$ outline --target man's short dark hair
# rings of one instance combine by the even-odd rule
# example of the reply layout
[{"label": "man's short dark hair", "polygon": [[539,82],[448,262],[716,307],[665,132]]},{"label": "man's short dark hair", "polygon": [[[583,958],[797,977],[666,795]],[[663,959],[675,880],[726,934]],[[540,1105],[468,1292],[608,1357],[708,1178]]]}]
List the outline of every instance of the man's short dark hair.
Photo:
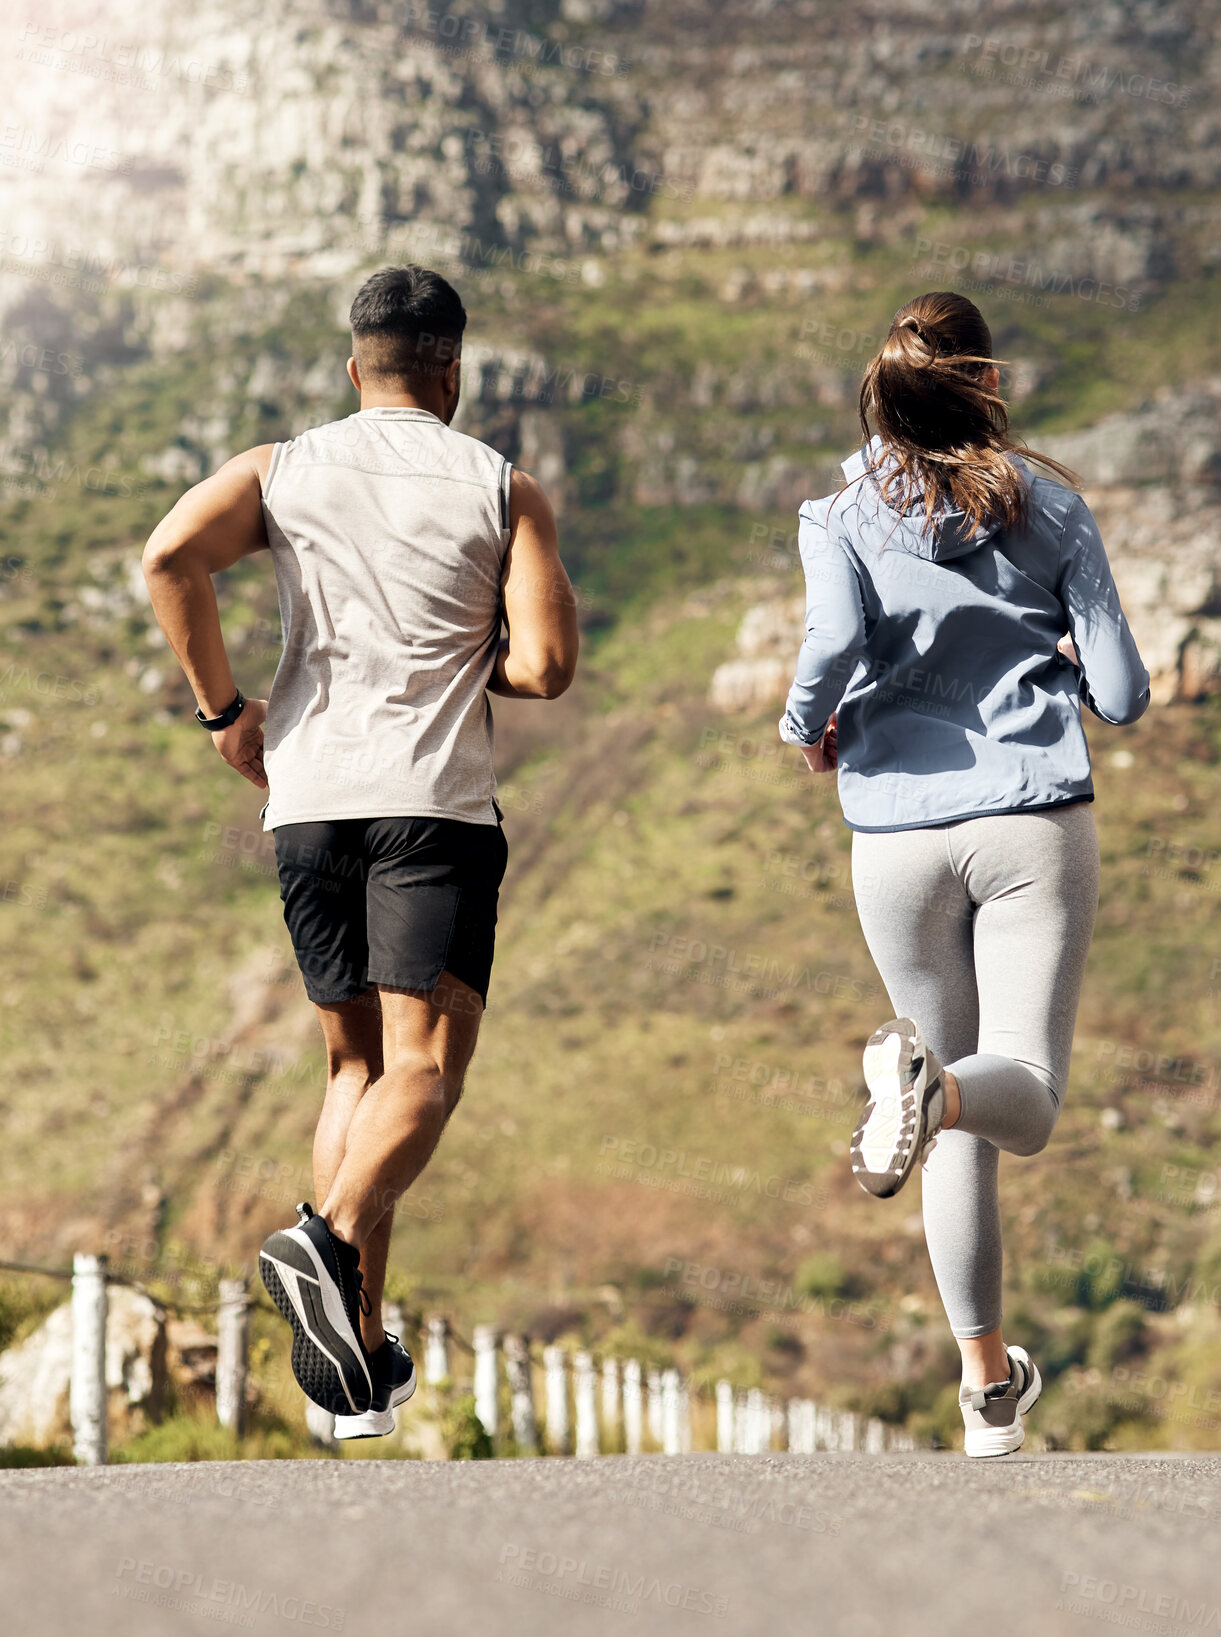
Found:
[{"label": "man's short dark hair", "polygon": [[458,292],[438,273],[420,266],[386,267],[371,275],[359,289],[350,309],[350,322],[353,334],[353,355],[362,380],[417,382],[441,375],[459,353],[467,316]]}]

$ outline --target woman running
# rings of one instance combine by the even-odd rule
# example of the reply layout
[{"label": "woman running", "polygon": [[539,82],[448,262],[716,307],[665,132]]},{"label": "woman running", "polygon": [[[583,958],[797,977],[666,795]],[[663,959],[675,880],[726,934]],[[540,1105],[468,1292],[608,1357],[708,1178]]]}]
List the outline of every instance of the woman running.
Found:
[{"label": "woman running", "polygon": [[869,1098],[851,1142],[853,1172],[871,1195],[893,1196],[922,1162],[924,1230],[939,1291],[962,1355],[961,1405],[968,1456],[1002,1455],[1018,1449],[1042,1380],[1025,1351],[1002,1340],[998,1151],[1031,1156],[1048,1144],[1066,1087],[1077,1003],[1098,900],[1099,852],[1090,808],[1093,792],[1080,701],[1107,723],[1132,723],[1149,704],[1148,676],[1129,632],[1093,515],[1076,492],[1029,469],[1030,459],[1072,481],[1066,469],[1011,439],[988,327],[977,307],[956,293],[930,292],[902,306],[863,378],[859,402],[865,447],[843,464],[845,487],[801,508],[799,541],[807,588],[806,632],[780,731],[817,773],[835,769],[852,843],[853,888],[865,938],[897,1016],[873,1033],[863,1055]]}]

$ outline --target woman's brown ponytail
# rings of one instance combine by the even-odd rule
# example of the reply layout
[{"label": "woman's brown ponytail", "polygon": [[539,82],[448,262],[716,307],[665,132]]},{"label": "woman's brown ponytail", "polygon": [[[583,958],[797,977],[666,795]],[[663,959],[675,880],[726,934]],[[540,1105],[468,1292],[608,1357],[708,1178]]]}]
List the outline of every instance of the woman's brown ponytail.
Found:
[{"label": "woman's brown ponytail", "polygon": [[883,499],[895,510],[906,511],[922,501],[929,525],[938,509],[949,506],[964,512],[970,530],[991,519],[1013,529],[1023,520],[1027,488],[1007,454],[1015,452],[1048,468],[1074,487],[1077,481],[1071,470],[1010,438],[1005,402],[987,390],[982,378],[993,364],[991,332],[976,305],[954,292],[929,292],[907,303],[896,313],[885,343],[864,372],[859,402],[862,431],[868,440],[871,418],[890,458],[882,483]]}]

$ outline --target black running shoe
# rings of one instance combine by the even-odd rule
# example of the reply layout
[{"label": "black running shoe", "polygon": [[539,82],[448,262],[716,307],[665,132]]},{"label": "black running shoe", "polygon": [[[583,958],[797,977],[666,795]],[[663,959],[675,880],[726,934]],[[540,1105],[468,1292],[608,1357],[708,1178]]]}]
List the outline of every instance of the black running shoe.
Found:
[{"label": "black running shoe", "polygon": [[262,1247],[259,1262],[261,1276],[271,1298],[293,1328],[292,1370],[306,1397],[336,1415],[360,1415],[369,1409],[373,1400],[374,1382],[370,1359],[360,1334],[360,1313],[369,1309],[363,1293],[358,1250],[332,1234],[323,1220],[306,1204],[300,1204],[298,1225],[271,1235]]},{"label": "black running shoe", "polygon": [[336,1415],[333,1436],[338,1440],[385,1436],[395,1430],[395,1408],[409,1400],[416,1388],[416,1374],[411,1356],[396,1336],[387,1333],[385,1342],[370,1356],[374,1379],[374,1392],[370,1409],[361,1415]]}]

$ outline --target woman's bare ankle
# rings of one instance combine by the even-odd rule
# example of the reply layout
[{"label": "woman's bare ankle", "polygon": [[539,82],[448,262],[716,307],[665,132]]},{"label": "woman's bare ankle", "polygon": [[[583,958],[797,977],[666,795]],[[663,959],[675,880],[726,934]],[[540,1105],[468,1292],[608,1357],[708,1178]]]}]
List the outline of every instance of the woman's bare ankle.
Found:
[{"label": "woman's bare ankle", "polygon": [[1010,1372],[1010,1363],[1003,1339],[1000,1326],[981,1337],[957,1338],[962,1360],[962,1382],[973,1390],[1008,1379]]},{"label": "woman's bare ankle", "polygon": [[961,1097],[959,1083],[956,1077],[948,1071],[943,1071],[942,1076],[945,1100],[945,1116],[942,1123],[942,1129],[950,1129],[956,1125],[961,1115]]}]

